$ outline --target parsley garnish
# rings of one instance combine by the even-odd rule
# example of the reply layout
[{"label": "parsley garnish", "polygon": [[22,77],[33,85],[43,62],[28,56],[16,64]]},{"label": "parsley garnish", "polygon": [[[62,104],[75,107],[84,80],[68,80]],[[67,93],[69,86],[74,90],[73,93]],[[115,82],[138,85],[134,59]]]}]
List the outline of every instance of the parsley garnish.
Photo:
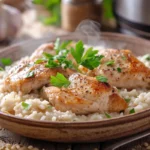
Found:
[{"label": "parsley garnish", "polygon": [[131,101],[131,100],[132,99],[128,98],[123,99],[128,103]]},{"label": "parsley garnish", "polygon": [[5,70],[1,67],[0,66],[0,71],[4,71]]},{"label": "parsley garnish", "polygon": [[134,108],[130,110],[129,113],[131,114],[135,113],[135,109]]},{"label": "parsley garnish", "polygon": [[147,55],[145,59],[148,61],[150,61],[150,55]]},{"label": "parsley garnish", "polygon": [[[78,71],[79,71],[78,69],[79,65],[81,65],[91,70],[92,70],[100,65],[100,60],[105,56],[101,55],[96,55],[98,54],[98,50],[93,50],[92,46],[91,48],[89,48],[85,53],[85,50],[84,45],[82,41],[77,42],[75,46],[75,48],[71,48],[70,52],[67,48],[71,41],[65,41],[61,43],[60,44],[60,39],[57,39],[55,43],[55,47],[56,55],[52,55],[47,53],[43,53],[43,58],[38,59],[35,63],[36,64],[38,64],[43,62],[47,63],[45,65],[45,67],[50,68],[55,68],[57,67],[66,68],[64,69],[69,68],[74,69]],[[74,65],[72,62],[72,61],[67,58],[69,52],[70,53],[71,53],[77,63],[77,65]]]},{"label": "parsley garnish", "polygon": [[9,58],[1,58],[0,61],[4,66],[8,66],[12,64],[12,60]]},{"label": "parsley garnish", "polygon": [[114,60],[109,60],[111,61],[106,62],[107,67],[108,66],[112,66],[114,64]]},{"label": "parsley garnish", "polygon": [[120,67],[118,67],[117,70],[120,74],[122,71]]},{"label": "parsley garnish", "polygon": [[74,58],[78,64],[81,62],[81,59],[84,52],[84,45],[82,41],[80,41],[76,44],[75,49],[73,48],[71,48],[71,53]]},{"label": "parsley garnish", "polygon": [[67,60],[66,56],[67,58],[66,53],[61,52],[61,54],[56,55],[50,58],[49,59],[47,62],[47,64],[45,66],[48,68],[52,68],[61,67],[66,69],[67,68],[74,68],[73,64],[71,60]]},{"label": "parsley garnish", "polygon": [[22,106],[25,110],[29,110],[31,106],[31,105],[25,102],[22,102]]},{"label": "parsley garnish", "polygon": [[93,50],[92,46],[91,48],[90,48],[84,53],[85,50],[84,45],[82,41],[78,41],[75,47],[76,48],[71,48],[71,53],[74,58],[76,61],[79,67],[79,65],[81,65],[91,70],[92,70],[100,65],[100,60],[105,56],[101,55],[96,55],[98,54],[98,50]]},{"label": "parsley garnish", "polygon": [[111,118],[111,116],[107,113],[105,113],[105,115],[107,118]]},{"label": "parsley garnish", "polygon": [[61,50],[62,50],[66,49],[68,45],[73,41],[69,40],[65,41],[61,43],[60,44],[60,40],[61,39],[57,38],[54,44],[54,48],[56,52],[57,55]]},{"label": "parsley garnish", "polygon": [[45,57],[45,61],[47,59],[50,59],[54,56],[48,53],[45,53],[44,51],[43,56],[44,56],[43,61]]},{"label": "parsley garnish", "polygon": [[51,76],[50,80],[50,84],[57,87],[68,87],[70,85],[70,81],[66,78],[65,77],[63,74],[59,73],[58,72],[56,76]]},{"label": "parsley garnish", "polygon": [[50,105],[48,105],[47,109],[50,110],[52,110],[52,106]]},{"label": "parsley garnish", "polygon": [[125,60],[127,59],[126,56],[122,56],[122,59]]},{"label": "parsley garnish", "polygon": [[96,79],[101,82],[107,83],[108,79],[104,76],[100,75],[101,76],[96,76]]},{"label": "parsley garnish", "polygon": [[26,78],[30,78],[34,76],[35,75],[34,71],[30,71],[30,73],[29,71],[25,77]]},{"label": "parsley garnish", "polygon": [[35,64],[39,64],[45,61],[43,60],[45,59],[40,58],[42,59],[38,59],[33,63]]}]

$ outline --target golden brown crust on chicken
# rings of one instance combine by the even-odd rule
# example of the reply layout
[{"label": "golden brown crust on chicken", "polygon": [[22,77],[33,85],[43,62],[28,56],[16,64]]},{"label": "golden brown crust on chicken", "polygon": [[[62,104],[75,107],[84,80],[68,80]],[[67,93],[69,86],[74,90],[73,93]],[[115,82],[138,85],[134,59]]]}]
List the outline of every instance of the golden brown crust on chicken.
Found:
[{"label": "golden brown crust on chicken", "polygon": [[[10,72],[4,80],[4,91],[10,92],[13,91],[25,93],[29,93],[33,90],[34,90],[38,89],[47,84],[49,84],[50,76],[54,76],[58,73],[57,72],[63,73],[66,76],[71,75],[73,72],[69,69],[64,70],[61,68],[46,68],[44,64],[31,64],[23,63],[19,65],[17,66],[19,67],[15,66],[16,69],[14,69],[10,70]],[[32,76],[28,77],[29,73],[32,73]]]},{"label": "golden brown crust on chicken", "polygon": [[48,99],[49,99],[50,102],[57,110],[64,111],[70,110],[75,113],[80,115],[98,112],[118,112],[126,109],[127,108],[127,104],[124,99],[121,98],[118,94],[115,88],[111,87],[108,83],[103,83],[96,80],[96,78],[90,77],[84,75],[78,74],[73,74],[69,79],[71,83],[69,87],[64,89],[65,88],[48,87],[44,87],[43,92],[44,97]]},{"label": "golden brown crust on chicken", "polygon": [[[103,75],[107,77],[108,78],[108,82],[112,85],[121,88],[125,88],[129,89],[138,88],[149,88],[150,86],[150,68],[147,67],[134,56],[131,51],[127,50],[118,50],[110,49],[112,50],[107,50],[101,54],[105,56],[101,61],[101,65],[95,69],[91,72],[91,76]],[[111,65],[107,65],[107,61],[108,63],[109,61],[113,61],[115,62]]]}]

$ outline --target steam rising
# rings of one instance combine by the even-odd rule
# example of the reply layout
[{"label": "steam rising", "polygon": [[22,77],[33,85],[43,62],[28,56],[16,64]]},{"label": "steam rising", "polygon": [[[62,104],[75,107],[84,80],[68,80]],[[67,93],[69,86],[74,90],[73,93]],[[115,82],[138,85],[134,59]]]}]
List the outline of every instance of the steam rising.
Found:
[{"label": "steam rising", "polygon": [[83,20],[78,26],[75,32],[79,33],[83,35],[87,38],[87,44],[90,45],[97,45],[99,43],[100,39],[100,24],[97,22],[90,20],[86,19],[88,20]]},{"label": "steam rising", "polygon": [[100,27],[101,27],[100,23],[96,22],[92,20],[86,19],[88,20],[83,20],[78,26],[75,32],[75,35],[77,32],[78,36],[74,35],[80,40],[84,41],[87,45],[92,46],[93,46],[99,50],[110,49],[110,48],[113,49],[127,49],[129,45],[128,46],[127,42],[119,40],[120,41],[113,40],[113,38],[111,38],[107,40],[107,39],[106,37],[104,41],[104,38],[101,38],[101,34]]}]

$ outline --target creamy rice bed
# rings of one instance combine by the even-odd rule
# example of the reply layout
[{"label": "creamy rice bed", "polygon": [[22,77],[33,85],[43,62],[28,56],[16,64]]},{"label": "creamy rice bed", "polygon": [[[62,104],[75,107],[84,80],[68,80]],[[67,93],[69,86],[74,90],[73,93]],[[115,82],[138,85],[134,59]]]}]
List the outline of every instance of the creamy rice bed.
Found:
[{"label": "creamy rice bed", "polygon": [[[13,92],[9,93],[2,93],[2,82],[4,75],[5,77],[5,72],[0,71],[0,110],[5,113],[12,114],[16,116],[25,118],[30,119],[42,120],[55,121],[83,121],[102,120],[107,118],[106,114],[100,113],[95,113],[87,115],[77,115],[73,113],[70,111],[65,112],[57,111],[54,107],[50,106],[50,105],[48,101],[41,98],[36,90],[35,93],[24,95],[20,92],[20,93]],[[134,89],[130,91],[128,91],[125,89],[120,89],[119,92],[122,97],[129,100],[128,107],[124,112],[118,113],[109,113],[109,114],[112,118],[115,117],[120,117],[129,114],[130,110],[134,108],[135,112],[139,112],[145,109],[150,108],[150,90],[142,89]],[[139,58],[144,64],[150,68],[150,61],[146,61],[145,56]],[[29,104],[30,105],[29,109],[25,110],[22,106],[22,101]]]}]

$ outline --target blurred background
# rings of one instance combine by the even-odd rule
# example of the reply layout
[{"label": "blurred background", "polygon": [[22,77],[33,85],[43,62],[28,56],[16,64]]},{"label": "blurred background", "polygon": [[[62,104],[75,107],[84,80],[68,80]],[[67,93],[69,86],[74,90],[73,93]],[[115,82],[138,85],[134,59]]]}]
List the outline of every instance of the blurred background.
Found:
[{"label": "blurred background", "polygon": [[72,32],[75,32],[80,23],[82,26],[82,21],[87,20],[93,20],[97,24],[100,32],[106,31],[107,32],[120,32],[125,34],[129,34],[135,36],[139,36],[148,39],[150,38],[150,0],[31,0],[0,0],[0,48],[3,48],[12,44],[18,42],[26,40],[40,38],[48,36],[61,35],[68,34]]}]

